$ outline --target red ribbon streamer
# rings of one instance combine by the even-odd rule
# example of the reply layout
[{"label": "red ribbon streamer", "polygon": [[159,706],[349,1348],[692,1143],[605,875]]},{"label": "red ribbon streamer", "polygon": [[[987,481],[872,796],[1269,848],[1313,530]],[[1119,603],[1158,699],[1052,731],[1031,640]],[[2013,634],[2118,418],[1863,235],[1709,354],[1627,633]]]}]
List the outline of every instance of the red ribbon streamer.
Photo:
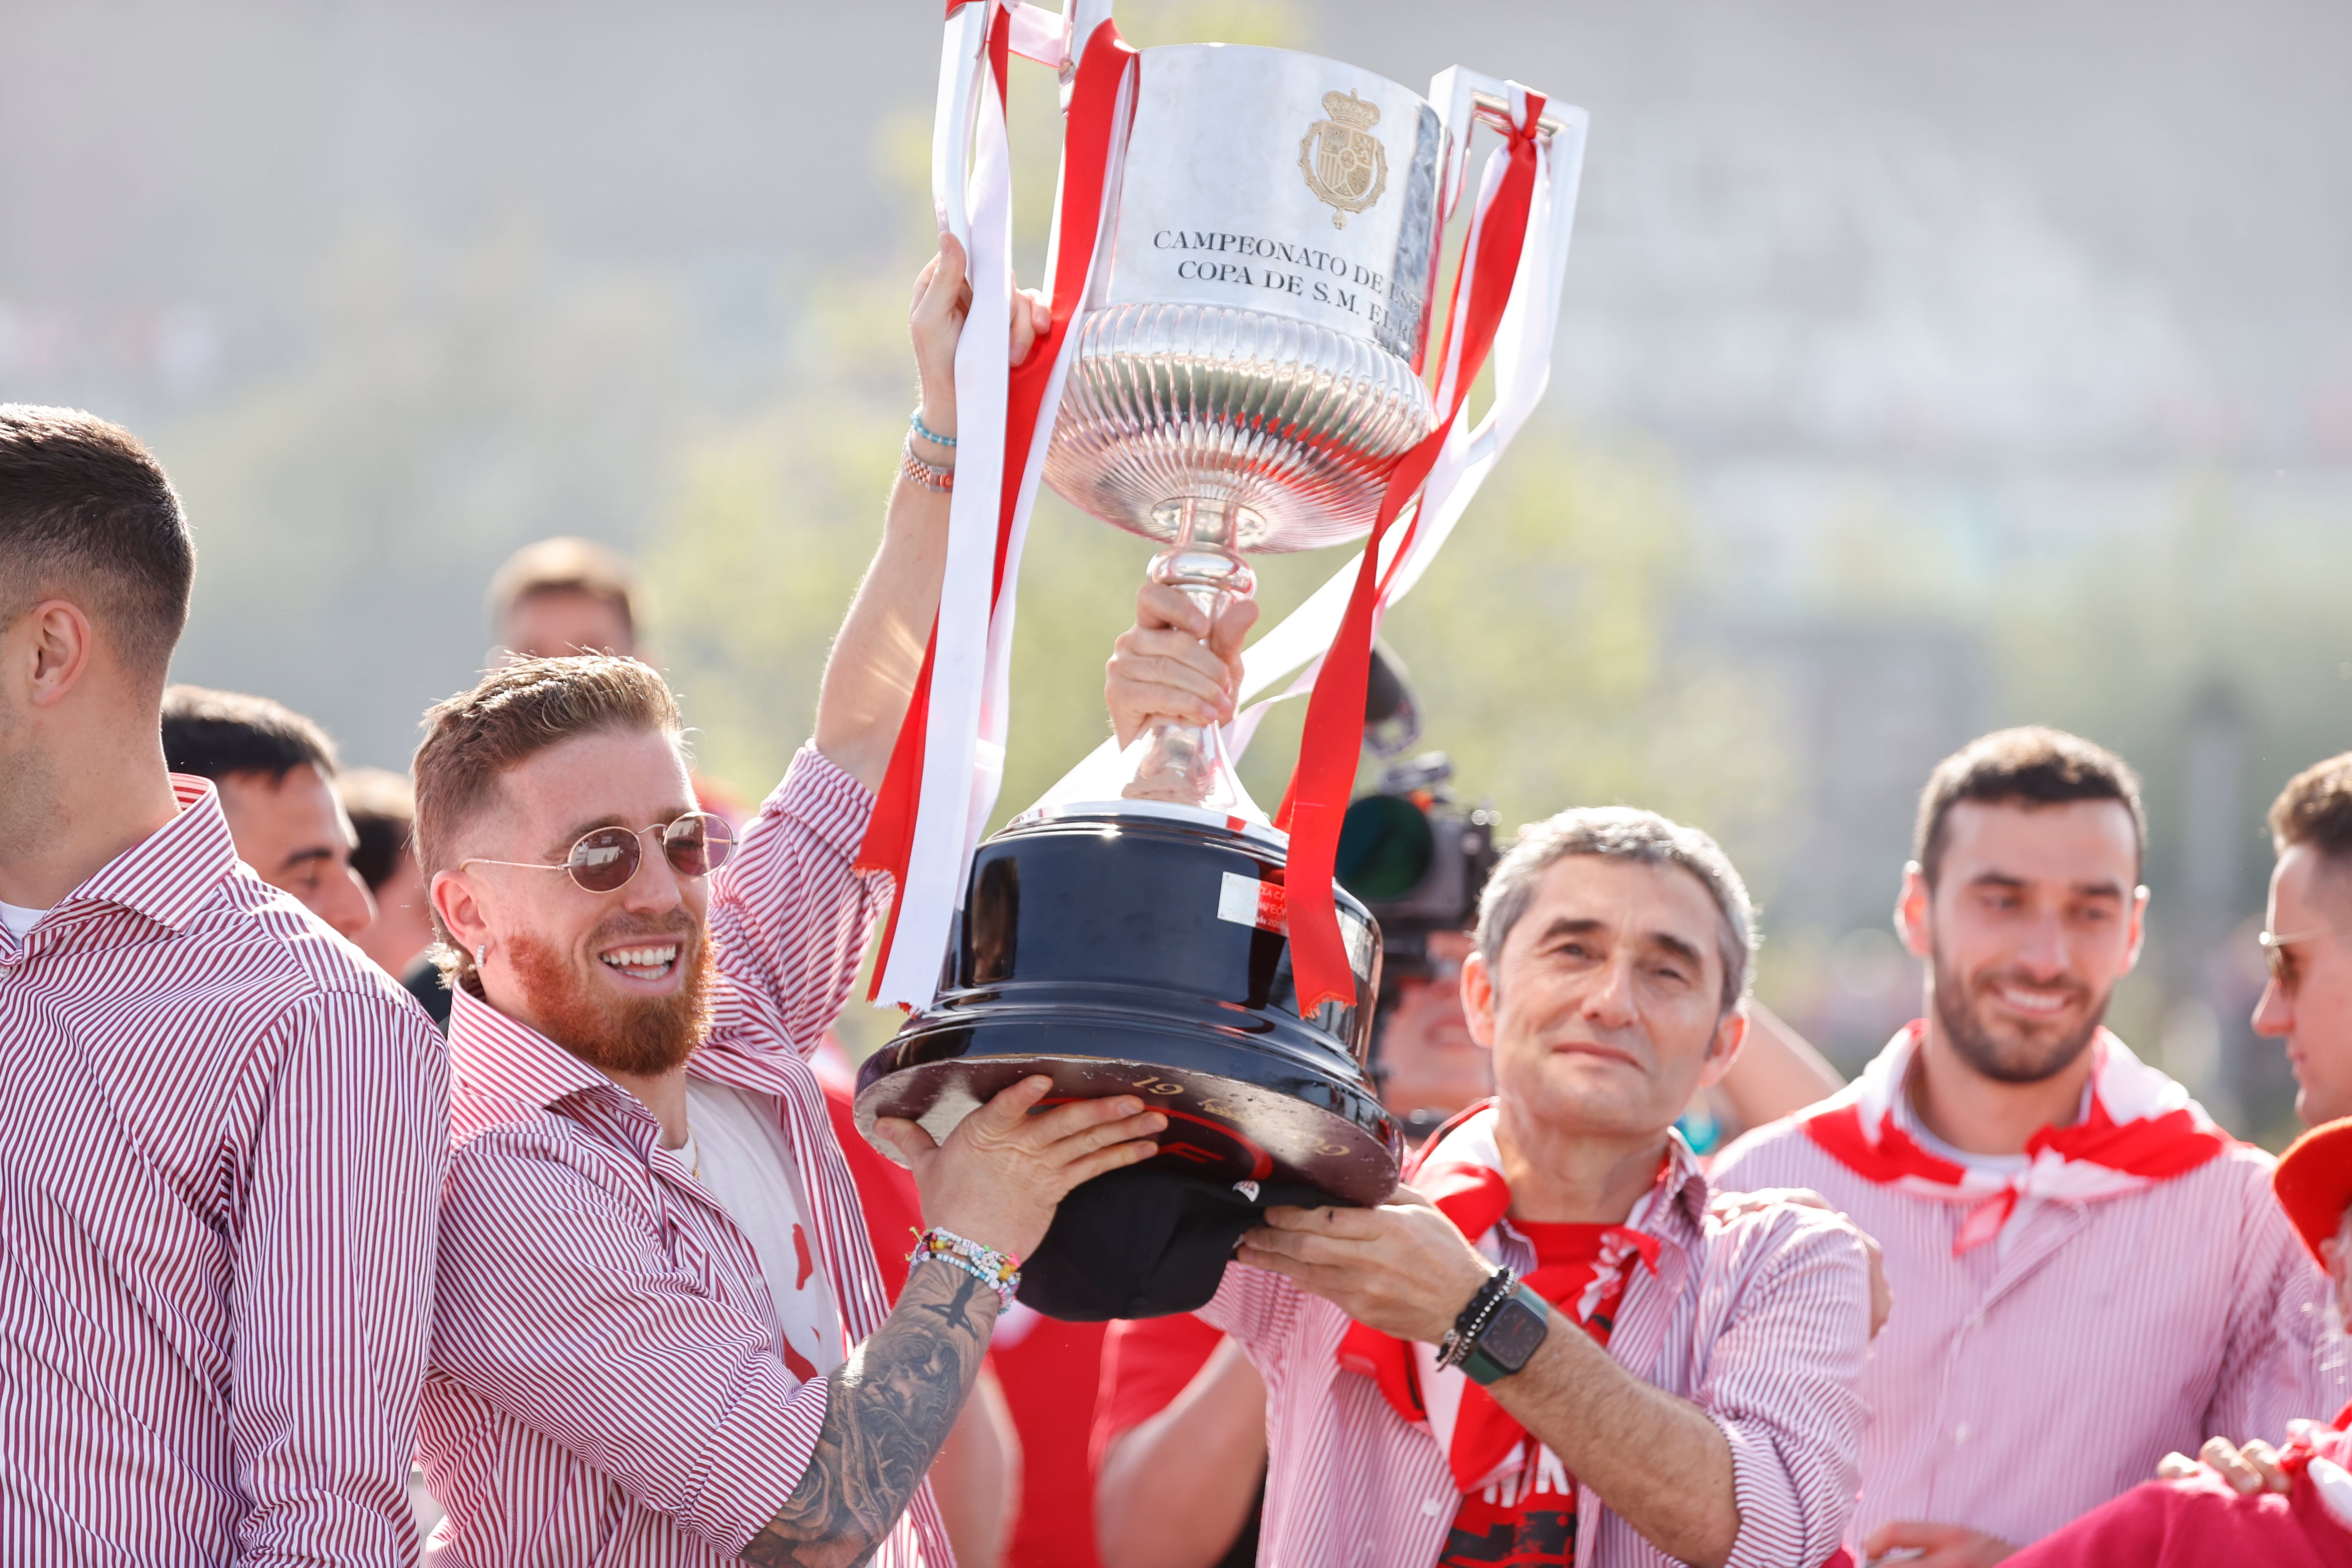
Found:
[{"label": "red ribbon streamer", "polygon": [[1436,428],[1400,460],[1388,479],[1345,616],[1312,690],[1297,764],[1276,821],[1290,836],[1287,873],[1291,955],[1300,1013],[1307,1015],[1328,1001],[1350,1005],[1357,1000],[1354,976],[1339,931],[1333,890],[1337,842],[1358,766],[1381,545],[1392,522],[1429,475],[1486,358],[1514,284],[1524,246],[1538,163],[1537,129],[1545,99],[1528,91],[1524,126],[1508,133],[1507,165],[1497,194],[1481,222],[1476,254],[1465,264],[1475,270],[1466,319],[1449,321],[1449,334],[1459,333],[1461,351],[1452,402]]}]

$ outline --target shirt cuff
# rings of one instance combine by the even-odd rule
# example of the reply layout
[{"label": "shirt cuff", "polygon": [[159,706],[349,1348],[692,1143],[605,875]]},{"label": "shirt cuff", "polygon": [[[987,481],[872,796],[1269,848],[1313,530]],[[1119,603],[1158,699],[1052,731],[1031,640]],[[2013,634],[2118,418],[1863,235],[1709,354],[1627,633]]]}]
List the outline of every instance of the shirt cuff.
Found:
[{"label": "shirt cuff", "polygon": [[778,1513],[803,1479],[823,1426],[830,1384],[820,1376],[802,1384],[778,1410],[767,1398],[740,1399],[710,1433],[700,1468],[700,1479],[680,1511],[679,1523],[730,1559],[740,1556],[746,1546]]},{"label": "shirt cuff", "polygon": [[781,783],[762,805],[759,815],[788,816],[804,827],[820,844],[848,860],[859,851],[876,803],[876,795],[826,757],[811,740],[799,749]]},{"label": "shirt cuff", "polygon": [[1777,1565],[1823,1562],[1837,1549],[1848,1519],[1840,1516],[1825,1542],[1808,1542],[1802,1488],[1791,1474],[1770,1428],[1727,1419],[1711,1410],[1708,1414],[1728,1443],[1733,1468],[1734,1496],[1741,1521],[1725,1568],[1772,1568]]}]

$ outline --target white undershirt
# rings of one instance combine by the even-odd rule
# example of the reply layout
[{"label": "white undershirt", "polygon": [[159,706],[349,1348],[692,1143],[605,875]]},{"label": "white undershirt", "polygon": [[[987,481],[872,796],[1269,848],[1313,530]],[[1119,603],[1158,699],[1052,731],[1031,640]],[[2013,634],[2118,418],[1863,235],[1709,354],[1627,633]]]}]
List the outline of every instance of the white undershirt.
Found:
[{"label": "white undershirt", "polygon": [[822,1376],[845,1360],[832,1294],[805,1222],[806,1212],[791,1149],[773,1097],[693,1077],[686,1083],[690,1136],[675,1155],[699,1179],[751,1245],[764,1277],[788,1347],[787,1365]]},{"label": "white undershirt", "polygon": [[21,942],[26,937],[32,928],[48,910],[42,909],[29,909],[0,901],[0,927],[5,927],[15,940]]}]

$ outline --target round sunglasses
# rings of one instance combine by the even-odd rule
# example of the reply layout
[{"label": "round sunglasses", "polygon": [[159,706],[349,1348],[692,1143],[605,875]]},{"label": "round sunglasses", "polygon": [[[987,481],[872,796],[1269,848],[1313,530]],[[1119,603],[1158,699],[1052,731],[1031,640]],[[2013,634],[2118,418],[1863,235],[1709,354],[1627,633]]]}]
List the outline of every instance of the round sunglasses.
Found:
[{"label": "round sunglasses", "polygon": [[733,831],[724,818],[705,812],[688,812],[667,825],[657,824],[635,830],[614,826],[591,830],[573,843],[562,862],[551,863],[517,862],[477,857],[461,861],[459,869],[476,863],[566,872],[576,885],[586,891],[602,894],[618,890],[633,880],[643,862],[642,838],[647,833],[660,833],[662,851],[674,871],[682,878],[706,878],[726,863],[734,847]]},{"label": "round sunglasses", "polygon": [[2257,941],[2262,948],[2271,980],[2284,993],[2292,994],[2297,987],[2298,973],[2291,951],[2294,946],[2329,934],[2327,930],[2321,929],[2285,934],[2264,931],[2257,934]]}]

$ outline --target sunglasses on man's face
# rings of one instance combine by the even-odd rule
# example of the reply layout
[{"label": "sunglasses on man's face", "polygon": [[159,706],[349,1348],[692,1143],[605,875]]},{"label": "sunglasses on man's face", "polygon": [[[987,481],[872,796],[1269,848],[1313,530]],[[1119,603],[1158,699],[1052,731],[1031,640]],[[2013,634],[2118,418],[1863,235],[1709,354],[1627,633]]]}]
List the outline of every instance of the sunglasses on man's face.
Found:
[{"label": "sunglasses on man's face", "polygon": [[484,858],[468,858],[459,868],[477,863],[563,871],[583,890],[600,894],[619,890],[632,880],[642,865],[644,835],[659,833],[662,850],[673,870],[682,878],[705,878],[725,864],[734,846],[732,831],[725,819],[709,813],[688,812],[669,823],[634,830],[617,826],[594,829],[576,840],[562,861],[555,863],[512,862]]},{"label": "sunglasses on man's face", "polygon": [[2263,951],[2271,980],[2284,992],[2292,993],[2297,984],[2298,973],[2291,950],[2294,945],[2309,942],[2328,933],[2325,931],[2316,930],[2295,933],[2282,934],[2265,931],[2258,934],[2257,940]]}]

